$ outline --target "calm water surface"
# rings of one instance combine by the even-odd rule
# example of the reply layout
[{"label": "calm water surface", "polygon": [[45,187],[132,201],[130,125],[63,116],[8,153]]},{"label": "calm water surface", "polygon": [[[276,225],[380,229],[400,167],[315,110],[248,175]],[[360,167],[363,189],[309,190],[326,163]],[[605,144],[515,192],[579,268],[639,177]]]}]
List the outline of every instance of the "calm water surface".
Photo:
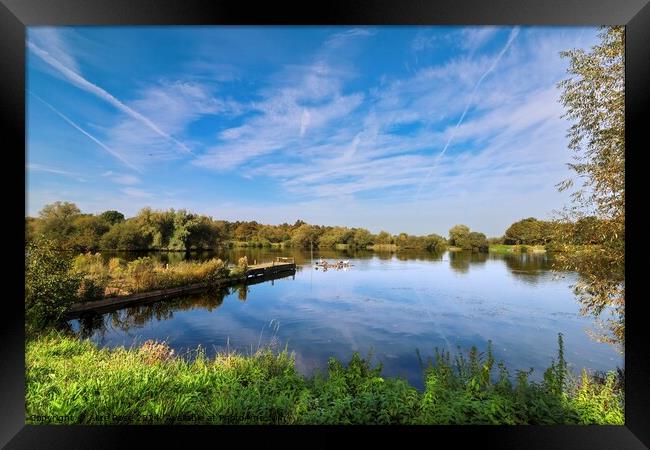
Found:
[{"label": "calm water surface", "polygon": [[[482,351],[491,339],[496,360],[504,360],[510,370],[535,368],[533,378],[538,379],[557,353],[557,333],[563,333],[567,360],[574,369],[610,370],[623,366],[623,357],[610,346],[592,341],[584,330],[594,327],[593,319],[579,315],[579,306],[569,286],[576,280],[575,274],[552,272],[549,267],[549,256],[544,254],[490,255],[447,252],[443,254],[417,253],[380,254],[371,252],[354,253],[314,251],[314,261],[321,257],[330,260],[349,259],[353,267],[346,270],[314,270],[310,263],[310,251],[241,249],[215,255],[233,261],[246,253],[250,262],[267,262],[278,256],[294,256],[298,265],[295,276],[215,293],[153,303],[71,321],[74,330],[104,346],[130,346],[151,339],[165,340],[180,354],[201,346],[209,355],[228,348],[248,353],[265,344],[295,352],[297,370],[307,375],[327,367],[327,358],[334,356],[347,362],[354,350],[383,364],[383,373],[388,376],[402,376],[421,389],[423,382],[417,351],[425,360],[433,355],[436,347],[454,352],[476,345]],[[184,258],[203,259],[215,256],[210,254],[186,255],[175,253],[157,253],[154,258],[171,263]],[[119,255],[131,260],[136,255]]]}]

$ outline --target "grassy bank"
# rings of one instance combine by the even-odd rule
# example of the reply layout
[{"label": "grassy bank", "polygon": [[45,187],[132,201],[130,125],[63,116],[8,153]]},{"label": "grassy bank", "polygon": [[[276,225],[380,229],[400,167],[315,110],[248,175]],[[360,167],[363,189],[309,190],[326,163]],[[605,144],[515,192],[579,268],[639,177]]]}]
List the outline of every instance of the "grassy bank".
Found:
[{"label": "grassy bank", "polygon": [[293,357],[285,351],[276,353],[267,348],[252,355],[222,354],[212,359],[206,358],[200,350],[192,361],[176,357],[165,344],[148,342],[138,349],[98,349],[93,343],[57,333],[50,333],[26,343],[26,391],[27,423],[72,423],[94,424],[131,423],[350,424],[410,423],[415,424],[623,424],[623,394],[612,374],[600,382],[586,374],[575,380],[566,369],[561,341],[558,362],[551,365],[541,383],[529,382],[525,372],[518,372],[513,384],[503,364],[495,365],[489,349],[486,355],[471,351],[468,355],[452,360],[448,354],[439,354],[425,371],[426,385],[424,392],[420,392],[403,380],[382,377],[380,367],[373,367],[355,353],[347,366],[331,358],[326,374],[305,378],[296,371]]}]

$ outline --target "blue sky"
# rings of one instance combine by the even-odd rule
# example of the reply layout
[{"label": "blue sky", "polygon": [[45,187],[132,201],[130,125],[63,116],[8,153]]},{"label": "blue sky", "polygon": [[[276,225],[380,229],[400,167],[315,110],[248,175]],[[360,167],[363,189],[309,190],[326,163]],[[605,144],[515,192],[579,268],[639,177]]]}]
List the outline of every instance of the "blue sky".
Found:
[{"label": "blue sky", "polygon": [[131,217],[142,207],[186,209],[226,220],[252,220],[274,224],[301,219],[314,224],[355,226],[398,233],[446,235],[449,227],[461,222],[490,236],[501,235],[511,222],[531,216],[545,219],[568,202],[568,193],[558,193],[554,185],[572,175],[566,165],[571,160],[556,82],[566,77],[567,62],[558,55],[563,49],[588,48],[597,42],[597,29],[592,27],[234,27],[29,27],[27,45],[27,214],[35,217],[44,205],[59,200],[75,202],[85,213],[116,209]]}]

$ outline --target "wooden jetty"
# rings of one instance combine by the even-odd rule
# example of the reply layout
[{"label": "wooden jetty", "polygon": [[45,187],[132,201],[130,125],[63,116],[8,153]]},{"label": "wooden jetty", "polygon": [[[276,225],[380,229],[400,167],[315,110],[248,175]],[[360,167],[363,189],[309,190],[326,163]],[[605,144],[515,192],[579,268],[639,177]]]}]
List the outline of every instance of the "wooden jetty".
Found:
[{"label": "wooden jetty", "polygon": [[271,262],[249,266],[244,276],[221,279],[211,283],[207,282],[194,283],[190,285],[145,292],[123,296],[111,297],[72,304],[66,314],[67,319],[76,318],[85,313],[92,312],[102,313],[119,309],[136,304],[145,303],[202,292],[211,288],[221,288],[241,284],[255,284],[294,275],[296,270],[296,265],[293,258],[278,258]]}]

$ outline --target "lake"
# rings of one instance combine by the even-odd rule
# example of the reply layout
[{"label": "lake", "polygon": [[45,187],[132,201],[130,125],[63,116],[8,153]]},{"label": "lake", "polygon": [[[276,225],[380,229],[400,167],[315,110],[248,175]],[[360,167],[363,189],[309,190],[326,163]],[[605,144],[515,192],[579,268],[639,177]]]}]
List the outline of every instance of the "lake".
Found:
[{"label": "lake", "polygon": [[[353,266],[345,270],[313,270],[310,250],[229,249],[215,255],[233,262],[247,254],[250,263],[271,261],[277,256],[295,257],[298,268],[295,275],[254,285],[127,308],[102,315],[92,315],[70,322],[73,330],[103,346],[130,346],[150,339],[165,340],[177,353],[190,355],[200,345],[208,355],[231,349],[247,354],[266,345],[295,352],[296,368],[305,375],[326,369],[328,358],[334,356],[347,363],[354,350],[383,364],[383,375],[404,377],[417,388],[424,387],[420,361],[433,357],[436,348],[454,352],[476,346],[484,352],[490,339],[496,360],[505,362],[512,376],[519,369],[535,368],[532,379],[539,379],[557,353],[557,334],[563,332],[567,362],[577,372],[583,368],[608,371],[623,366],[623,357],[612,346],[593,341],[585,331],[594,327],[594,319],[579,315],[579,305],[570,286],[577,279],[575,274],[550,270],[550,256],[543,254],[489,254],[406,252],[397,253],[313,251],[314,260],[349,260]],[[171,263],[185,259],[206,259],[216,254],[154,253],[154,258]],[[123,255],[128,260],[140,255]]]}]

